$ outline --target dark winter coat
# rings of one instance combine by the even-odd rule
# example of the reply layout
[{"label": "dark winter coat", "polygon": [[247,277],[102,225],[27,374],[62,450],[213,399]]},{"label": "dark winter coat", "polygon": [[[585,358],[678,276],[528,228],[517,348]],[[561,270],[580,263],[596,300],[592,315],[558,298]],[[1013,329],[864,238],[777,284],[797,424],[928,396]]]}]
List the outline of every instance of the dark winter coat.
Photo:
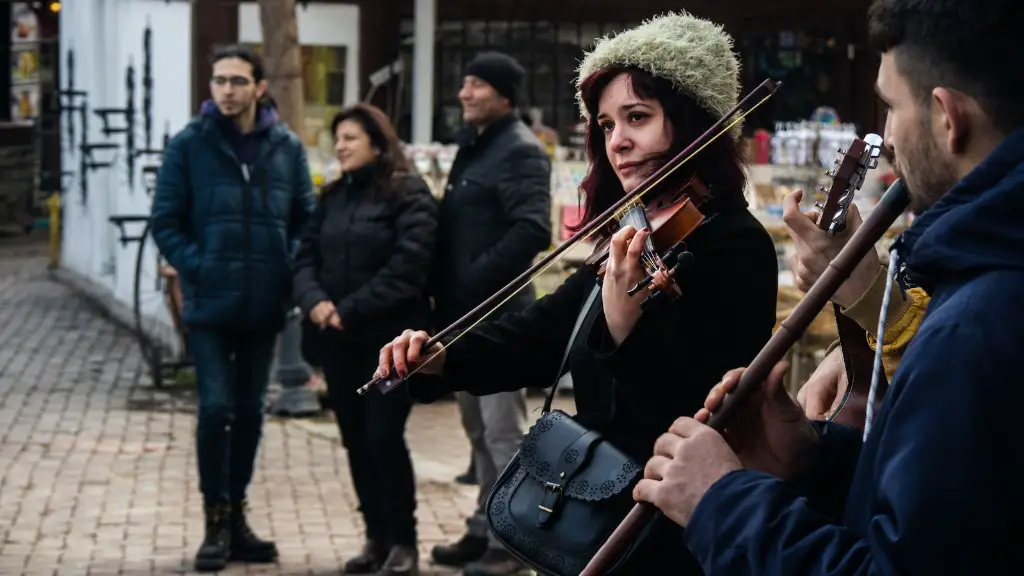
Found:
[{"label": "dark winter coat", "polygon": [[793,486],[754,470],[733,472],[712,486],[695,510],[686,533],[687,543],[710,574],[906,574],[1007,574],[1019,556],[1024,460],[1019,426],[1011,411],[1024,402],[1019,359],[1024,348],[1024,131],[1014,133],[932,207],[922,213],[904,235],[902,254],[914,279],[933,297],[919,330],[906,351],[864,443],[858,430],[833,424],[818,424],[823,444],[811,472]]},{"label": "dark winter coat", "polygon": [[[747,364],[770,338],[775,322],[778,275],[777,258],[772,238],[745,206],[736,206],[716,215],[687,240],[696,262],[684,283],[682,297],[644,313],[635,328],[619,346],[615,346],[608,331],[600,296],[594,301],[572,347],[568,362],[579,421],[599,432],[642,467],[652,455],[655,440],[680,416],[692,415],[703,405],[706,395],[728,370]],[[482,323],[456,341],[447,350],[443,378],[416,375],[410,379],[409,390],[420,401],[430,401],[448,390],[465,390],[475,395],[552,385],[575,321],[597,280],[594,268],[585,265],[568,278],[555,292],[540,299],[520,313],[507,314],[499,320]],[[629,574],[700,574],[695,562],[679,543],[681,528],[664,520],[638,565],[630,566]]]},{"label": "dark winter coat", "polygon": [[[550,160],[541,142],[514,113],[491,124],[479,137],[473,130],[465,133],[451,170],[441,205],[436,265],[433,288],[437,309],[436,328],[440,330],[461,317],[527,270],[539,253],[551,246],[551,169]],[[535,299],[534,288],[530,286],[520,291],[497,313],[522,310]]]},{"label": "dark winter coat", "polygon": [[357,340],[378,347],[408,328],[423,329],[429,327],[430,305],[426,289],[433,255],[437,225],[437,203],[423,179],[415,175],[396,176],[392,184],[394,193],[386,194],[376,189],[373,180],[374,164],[346,175],[324,191],[305,233],[297,256],[293,281],[294,291],[305,319],[318,302],[326,300],[333,302],[343,322],[342,339]]},{"label": "dark winter coat", "polygon": [[240,134],[230,119],[223,118],[209,101],[198,118],[193,120],[169,142],[159,170],[149,226],[156,246],[180,276],[183,299],[182,317],[185,324],[216,329],[279,332],[287,311],[291,306],[291,263],[300,235],[314,209],[315,201],[305,150],[300,140],[279,120],[272,108],[260,108],[255,129],[247,135]]}]

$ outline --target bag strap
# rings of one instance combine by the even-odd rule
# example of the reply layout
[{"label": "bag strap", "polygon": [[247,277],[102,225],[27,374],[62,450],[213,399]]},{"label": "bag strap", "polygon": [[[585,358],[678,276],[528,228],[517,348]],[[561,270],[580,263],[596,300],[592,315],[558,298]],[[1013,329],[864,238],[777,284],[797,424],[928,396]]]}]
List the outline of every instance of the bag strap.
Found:
[{"label": "bag strap", "polygon": [[554,381],[543,405],[542,414],[546,414],[550,411],[554,396],[557,390],[558,383],[561,378],[570,350],[593,303],[601,291],[601,286],[598,282],[592,290],[581,310],[579,314],[574,327],[569,338]]}]

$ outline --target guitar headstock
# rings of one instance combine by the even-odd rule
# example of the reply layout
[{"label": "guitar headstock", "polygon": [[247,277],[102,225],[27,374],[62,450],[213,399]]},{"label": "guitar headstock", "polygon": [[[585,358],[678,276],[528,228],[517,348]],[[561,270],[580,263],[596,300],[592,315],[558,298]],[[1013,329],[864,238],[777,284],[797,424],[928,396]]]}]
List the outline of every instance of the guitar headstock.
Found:
[{"label": "guitar headstock", "polygon": [[847,212],[857,190],[861,188],[868,170],[876,168],[883,143],[882,137],[876,134],[867,134],[864,139],[854,139],[847,150],[839,149],[834,168],[826,173],[830,180],[828,185],[821,186],[820,190],[826,193],[826,199],[815,206],[821,210],[816,223],[818,227],[826,231],[831,236],[842,230],[844,226]]}]

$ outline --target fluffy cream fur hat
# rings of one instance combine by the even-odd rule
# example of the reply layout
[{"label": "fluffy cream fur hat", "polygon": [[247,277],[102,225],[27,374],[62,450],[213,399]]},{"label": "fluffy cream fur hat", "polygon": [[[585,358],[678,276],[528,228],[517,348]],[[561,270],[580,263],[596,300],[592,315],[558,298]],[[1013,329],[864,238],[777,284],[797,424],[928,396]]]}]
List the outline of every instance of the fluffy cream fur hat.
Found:
[{"label": "fluffy cream fur hat", "polygon": [[[717,120],[737,104],[739,96],[739,62],[733,51],[733,40],[720,25],[684,12],[670,12],[646,21],[636,28],[598,39],[593,50],[586,54],[578,69],[576,98],[583,118],[589,121],[589,115],[579,89],[584,80],[594,73],[612,66],[634,66],[651,74],[669,80],[676,89],[693,99]],[[732,128],[732,136],[739,139],[741,122]]]}]

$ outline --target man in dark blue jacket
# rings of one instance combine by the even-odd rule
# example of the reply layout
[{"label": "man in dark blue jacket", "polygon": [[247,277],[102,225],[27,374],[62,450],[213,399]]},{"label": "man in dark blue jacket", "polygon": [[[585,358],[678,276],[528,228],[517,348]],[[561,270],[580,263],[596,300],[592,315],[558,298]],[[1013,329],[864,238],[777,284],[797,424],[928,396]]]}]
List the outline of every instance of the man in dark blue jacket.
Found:
[{"label": "man in dark blue jacket", "polygon": [[266,85],[260,60],[248,50],[237,46],[222,49],[214,55],[211,85],[213,100],[203,104],[201,114],[172,139],[165,151],[152,206],[151,229],[156,245],[181,279],[183,302],[182,314],[197,372],[198,404],[197,454],[200,483],[206,514],[206,537],[194,560],[197,571],[221,570],[229,559],[248,561],[275,561],[276,546],[255,536],[245,521],[244,504],[261,435],[264,403],[277,336],[291,305],[291,263],[301,232],[316,205],[304,147],[263,100]]},{"label": "man in dark blue jacket", "polygon": [[[895,154],[895,167],[910,189],[916,220],[903,236],[899,250],[912,278],[933,297],[864,441],[854,429],[808,420],[780,384],[786,365],[777,366],[759,394],[738,416],[724,437],[705,425],[707,409],[692,418],[680,418],[660,440],[634,493],[686,527],[686,542],[708,574],[1008,574],[1018,557],[1021,517],[1024,512],[1024,463],[1019,422],[1005,413],[1024,402],[1019,360],[1024,350],[1024,82],[1024,55],[1018,38],[1024,26],[1024,4],[1018,0],[875,0],[870,15],[872,40],[882,53],[876,88],[887,109],[886,142]],[[743,370],[731,371],[707,399],[713,411]]]}]

